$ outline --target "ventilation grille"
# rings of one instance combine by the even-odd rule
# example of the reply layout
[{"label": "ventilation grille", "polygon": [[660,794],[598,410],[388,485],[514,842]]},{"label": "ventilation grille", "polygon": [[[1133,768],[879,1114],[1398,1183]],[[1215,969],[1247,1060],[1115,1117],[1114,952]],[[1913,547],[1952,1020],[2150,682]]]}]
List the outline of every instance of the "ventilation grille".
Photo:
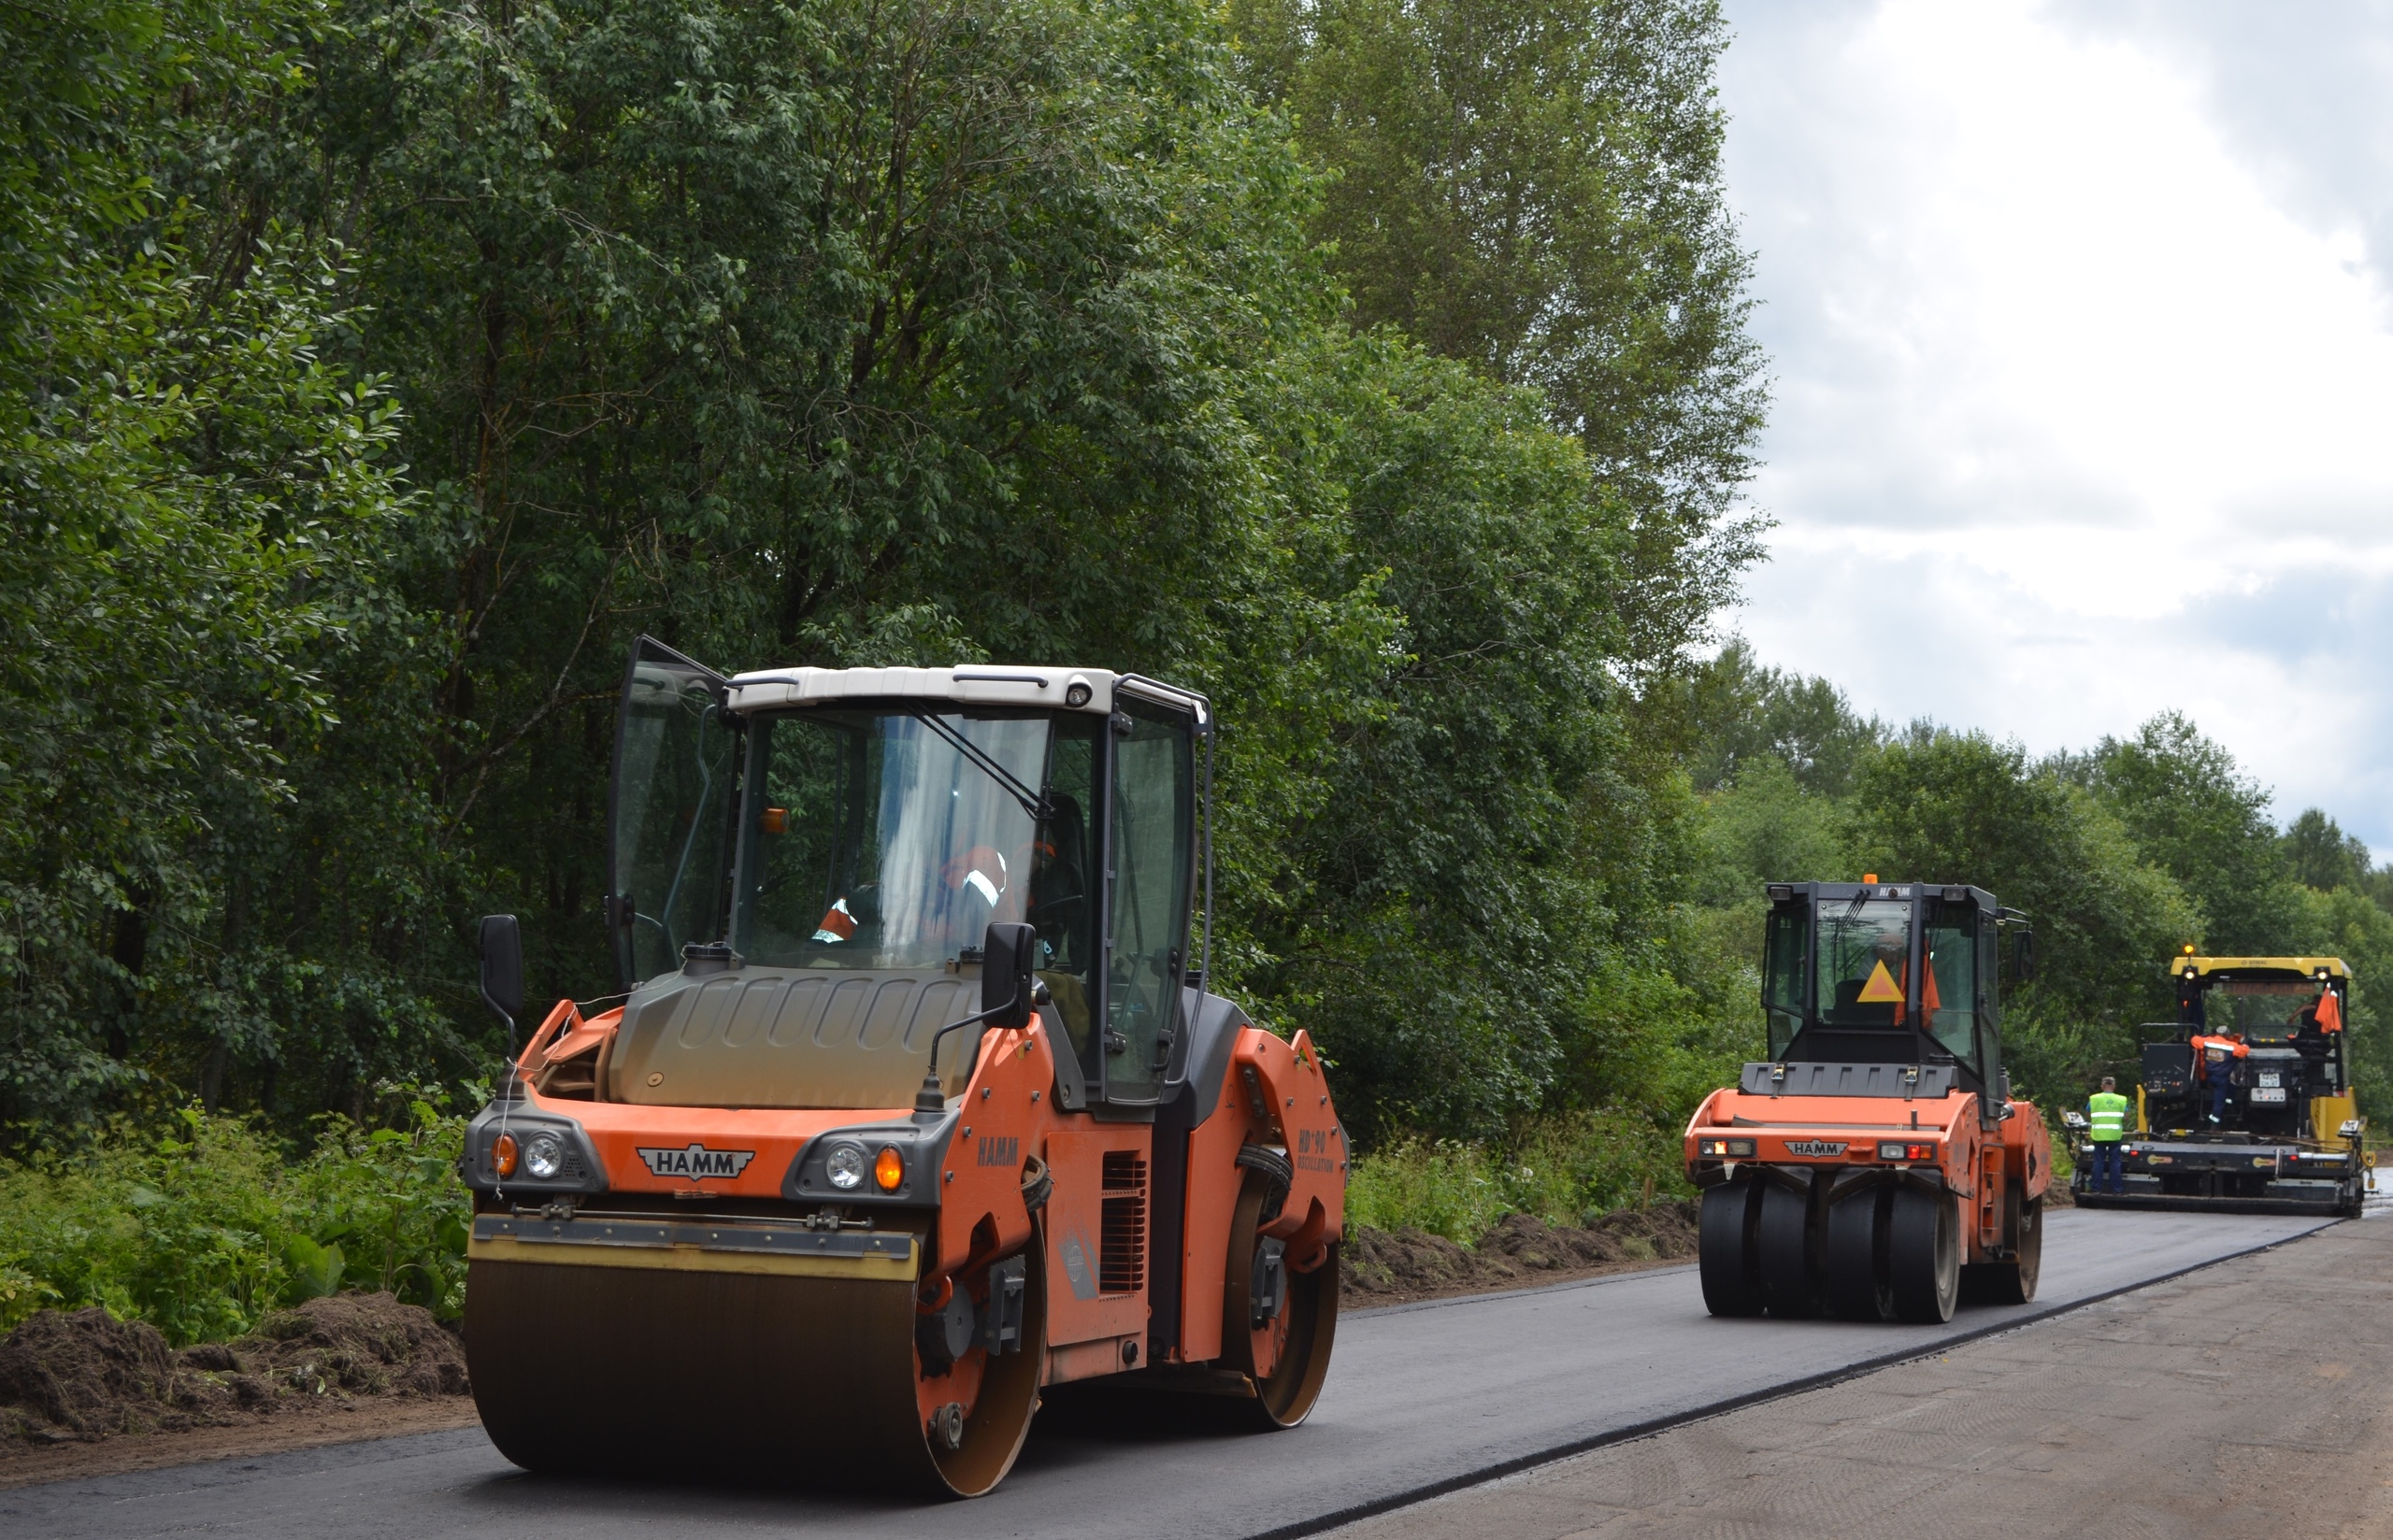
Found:
[{"label": "ventilation grille", "polygon": [[1147,1163],[1136,1151],[1110,1151],[1102,1156],[1099,1292],[1103,1294],[1134,1294],[1143,1290],[1147,1246]]}]

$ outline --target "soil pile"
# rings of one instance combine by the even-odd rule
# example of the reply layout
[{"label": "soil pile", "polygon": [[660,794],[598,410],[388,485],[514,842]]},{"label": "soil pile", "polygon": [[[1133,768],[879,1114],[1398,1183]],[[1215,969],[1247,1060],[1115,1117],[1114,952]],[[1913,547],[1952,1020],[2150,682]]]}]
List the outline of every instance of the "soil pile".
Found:
[{"label": "soil pile", "polygon": [[1616,1211],[1585,1227],[1555,1227],[1525,1214],[1509,1215],[1470,1248],[1411,1228],[1389,1233],[1360,1226],[1349,1232],[1341,1253],[1342,1305],[1351,1308],[1536,1285],[1694,1259],[1698,1249],[1698,1206],[1691,1201]]},{"label": "soil pile", "polygon": [[21,1447],[102,1439],[116,1433],[179,1431],[320,1412],[369,1397],[454,1397],[469,1390],[461,1342],[422,1308],[380,1293],[329,1296],[265,1318],[256,1334],[236,1342],[171,1350],[153,1327],[118,1320],[97,1306],[68,1314],[40,1311],[0,1342],[0,1438]]}]

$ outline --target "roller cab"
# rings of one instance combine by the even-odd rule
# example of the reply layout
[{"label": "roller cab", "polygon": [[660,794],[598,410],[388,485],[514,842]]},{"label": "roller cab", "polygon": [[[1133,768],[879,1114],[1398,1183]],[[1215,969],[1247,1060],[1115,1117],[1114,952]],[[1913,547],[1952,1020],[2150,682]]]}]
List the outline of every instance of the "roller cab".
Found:
[{"label": "roller cab", "polygon": [[1714,1316],[1841,1317],[1857,1319],[1947,1320],[1964,1295],[2020,1303],[2033,1297],[2040,1263],[2042,1199],[2050,1183],[2049,1136],[2031,1105],[2010,1098],[1999,1046],[2000,985],[2006,948],[2013,972],[2032,966],[2032,940],[2019,917],[1973,886],[1879,883],[1873,877],[1859,884],[1771,884],[1762,977],[1771,1060],[1744,1065],[1738,1085],[1714,1091],[1696,1111],[1684,1134],[1687,1176],[1701,1191],[1699,1271],[1706,1305]]},{"label": "roller cab", "polygon": [[[2188,947],[2169,967],[2177,983],[2178,1020],[2144,1027],[2136,1078],[2136,1123],[2120,1147],[2124,1193],[2097,1190],[2084,1116],[2072,1110],[2064,1115],[2074,1147],[2073,1197],[2082,1206],[2355,1215],[2360,1211],[2374,1176],[2353,1087],[2346,1028],[2351,974],[2343,959],[2331,957],[2208,957]],[[2197,1040],[2222,1038],[2240,1048],[2211,1070]],[[2226,1080],[2224,1099],[2211,1096],[2214,1074]]]},{"label": "roller cab", "polygon": [[[1333,1340],[1348,1152],[1319,1061],[1304,1035],[1284,1042],[1205,989],[1206,964],[1189,947],[1209,875],[1211,708],[1201,696],[1126,674],[1045,668],[796,670],[724,677],[644,637],[630,661],[615,745],[608,931],[623,993],[605,1011],[560,1000],[513,1061],[505,1092],[471,1122],[461,1174],[476,1196],[466,1311],[468,1358],[484,1424],[508,1458],[533,1469],[724,1471],[761,1480],[977,1495],[1010,1469],[1046,1385],[1104,1376],[1139,1390],[1227,1396],[1266,1428],[1301,1421],[1320,1390]],[[484,921],[485,996],[511,1020],[522,997],[511,918]]]}]

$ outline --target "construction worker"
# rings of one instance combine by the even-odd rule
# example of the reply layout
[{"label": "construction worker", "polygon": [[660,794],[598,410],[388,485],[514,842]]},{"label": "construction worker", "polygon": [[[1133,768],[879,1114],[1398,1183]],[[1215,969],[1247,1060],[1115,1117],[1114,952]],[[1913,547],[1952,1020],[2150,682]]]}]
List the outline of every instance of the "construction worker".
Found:
[{"label": "construction worker", "polygon": [[2209,1089],[2210,1102],[2209,1122],[2216,1124],[2222,1120],[2230,1086],[2240,1075],[2241,1062],[2248,1057],[2248,1047],[2233,1033],[2198,1034],[2190,1039],[2197,1071]]},{"label": "construction worker", "polygon": [[2114,1077],[2103,1076],[2099,1091],[2087,1099],[2088,1139],[2095,1162],[2091,1188],[2108,1193],[2124,1193],[2122,1149],[2128,1100],[2116,1091]]}]

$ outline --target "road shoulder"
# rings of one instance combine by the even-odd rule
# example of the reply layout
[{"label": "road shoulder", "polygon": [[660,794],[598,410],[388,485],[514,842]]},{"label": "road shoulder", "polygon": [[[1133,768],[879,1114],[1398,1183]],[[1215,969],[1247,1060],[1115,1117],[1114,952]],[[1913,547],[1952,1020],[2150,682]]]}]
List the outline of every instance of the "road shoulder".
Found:
[{"label": "road shoulder", "polygon": [[1775,1539],[2085,1533],[2217,1536],[2393,1536],[2393,1335],[2382,1324],[2393,1290],[2393,1226],[2354,1222],[1864,1376],[1596,1451],[1335,1530],[1341,1540],[1401,1540],[1465,1533],[1509,1540],[1766,1532]]}]

